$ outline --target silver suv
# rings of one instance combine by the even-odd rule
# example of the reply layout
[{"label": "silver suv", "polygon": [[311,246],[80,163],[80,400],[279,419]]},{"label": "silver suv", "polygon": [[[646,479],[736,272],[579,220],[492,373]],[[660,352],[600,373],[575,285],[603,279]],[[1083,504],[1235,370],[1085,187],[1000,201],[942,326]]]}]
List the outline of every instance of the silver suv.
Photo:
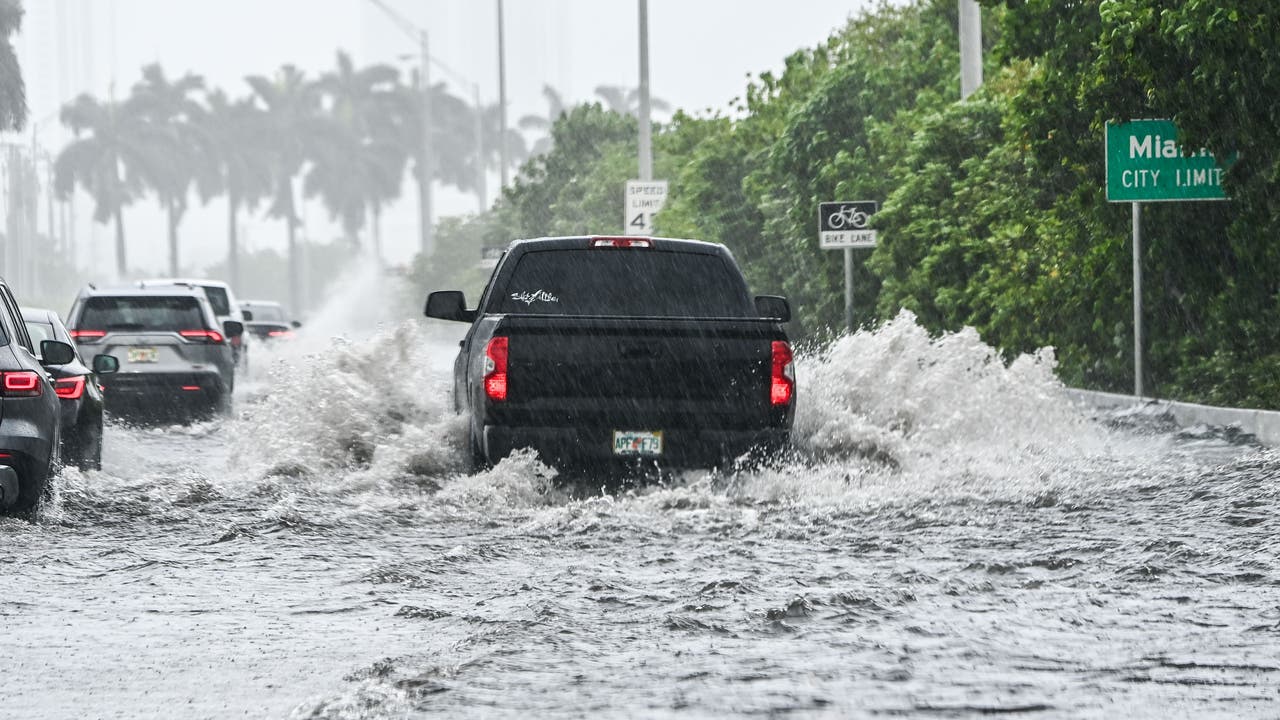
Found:
[{"label": "silver suv", "polygon": [[232,320],[220,322],[203,289],[181,286],[155,288],[99,289],[91,287],[82,291],[69,312],[67,327],[73,339],[88,351],[113,355],[120,360],[119,372],[102,378],[108,411],[134,413],[156,417],[179,415],[185,419],[212,411],[229,411],[235,379],[235,363],[230,339],[244,333],[243,323]]},{"label": "silver suv", "polygon": [[[166,278],[153,278],[137,281],[138,288],[158,288],[164,289],[174,286],[192,287],[203,290],[211,305],[219,322],[230,320],[243,323],[253,320],[251,313],[244,313],[228,283],[216,280],[206,279]],[[248,371],[250,335],[242,334],[229,338],[237,366],[242,370]]]}]

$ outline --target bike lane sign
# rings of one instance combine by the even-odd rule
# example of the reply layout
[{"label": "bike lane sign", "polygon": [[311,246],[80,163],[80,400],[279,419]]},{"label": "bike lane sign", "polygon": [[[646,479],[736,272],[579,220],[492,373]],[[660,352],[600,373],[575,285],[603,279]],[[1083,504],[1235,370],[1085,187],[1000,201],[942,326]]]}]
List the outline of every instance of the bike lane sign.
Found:
[{"label": "bike lane sign", "polygon": [[871,219],[878,209],[878,203],[874,201],[819,202],[819,231],[820,245],[821,249],[874,248],[877,243],[877,234],[875,230],[868,227]]}]

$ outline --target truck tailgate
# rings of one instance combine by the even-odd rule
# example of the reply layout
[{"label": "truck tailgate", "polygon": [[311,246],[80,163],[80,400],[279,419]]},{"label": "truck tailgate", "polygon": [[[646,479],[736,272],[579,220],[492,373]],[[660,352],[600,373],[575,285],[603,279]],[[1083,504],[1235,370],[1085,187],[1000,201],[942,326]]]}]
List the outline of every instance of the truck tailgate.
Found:
[{"label": "truck tailgate", "polygon": [[766,320],[578,317],[521,315],[504,317],[494,334],[509,337],[509,398],[502,413],[526,415],[525,421],[556,422],[558,416],[573,413],[578,424],[585,418],[656,420],[684,425],[712,416],[731,425],[763,425],[770,414],[769,396],[772,341],[782,339],[774,325]]}]

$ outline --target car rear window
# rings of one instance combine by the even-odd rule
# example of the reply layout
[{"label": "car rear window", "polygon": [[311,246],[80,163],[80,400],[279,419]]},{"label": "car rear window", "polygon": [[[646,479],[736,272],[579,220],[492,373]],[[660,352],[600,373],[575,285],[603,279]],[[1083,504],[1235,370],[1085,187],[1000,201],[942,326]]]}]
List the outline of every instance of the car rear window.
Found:
[{"label": "car rear window", "polygon": [[258,322],[285,322],[285,317],[281,307],[268,305],[253,305],[245,307],[253,314],[253,321]]},{"label": "car rear window", "polygon": [[173,331],[205,328],[205,323],[198,299],[190,296],[130,296],[126,297],[93,297],[88,299],[78,322],[78,329],[97,329],[111,331]]},{"label": "car rear window", "polygon": [[753,313],[745,285],[736,271],[717,255],[644,249],[624,250],[601,249],[597,250],[555,250],[530,252],[520,258],[497,304],[499,313],[682,317],[750,317]]},{"label": "car rear window", "polygon": [[215,314],[219,316],[227,316],[231,315],[231,308],[226,288],[215,286],[202,286],[209,300]]},{"label": "car rear window", "polygon": [[45,340],[57,340],[53,325],[50,323],[35,321],[25,321],[26,328],[31,339],[36,348],[39,348],[41,342]]}]

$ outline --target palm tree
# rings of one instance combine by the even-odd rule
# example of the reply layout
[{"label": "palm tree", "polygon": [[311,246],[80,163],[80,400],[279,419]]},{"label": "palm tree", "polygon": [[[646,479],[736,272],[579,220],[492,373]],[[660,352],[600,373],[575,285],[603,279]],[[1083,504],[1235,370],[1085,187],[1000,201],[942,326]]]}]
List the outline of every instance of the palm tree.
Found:
[{"label": "palm tree", "polygon": [[[613,112],[639,117],[639,89],[620,86],[602,86],[595,88],[595,94],[604,101],[606,108]],[[658,98],[650,97],[650,109],[662,112],[669,112],[670,104]]]},{"label": "palm tree", "polygon": [[552,143],[550,132],[553,125],[568,109],[559,92],[549,85],[544,85],[542,93],[547,102],[548,111],[546,116],[528,115],[521,117],[517,122],[518,127],[525,130],[540,132],[542,136],[535,142],[529,153],[531,155],[540,155],[550,151]]},{"label": "palm tree", "polygon": [[21,130],[26,120],[27,110],[25,98],[25,88],[18,59],[10,38],[20,30],[23,13],[22,6],[18,0],[0,0],[0,130]]},{"label": "palm tree", "polygon": [[156,142],[154,128],[143,119],[131,102],[100,102],[84,93],[61,109],[61,122],[71,128],[76,138],[61,151],[55,162],[55,187],[63,198],[69,197],[78,183],[95,201],[94,219],[102,224],[114,220],[116,231],[116,260],[118,277],[122,279],[128,274],[122,209],[139,196],[143,188],[142,178],[168,161],[161,143]]},{"label": "palm tree", "polygon": [[503,155],[499,150],[505,141],[508,169],[517,168],[528,158],[530,154],[523,135],[516,128],[507,128],[506,137],[502,139],[501,105],[496,102],[483,107],[482,122],[482,133],[487,168],[499,168]]},{"label": "palm tree", "polygon": [[142,118],[154,128],[153,138],[162,146],[168,157],[168,162],[140,169],[144,181],[152,188],[168,215],[169,268],[171,277],[179,275],[179,255],[178,228],[187,208],[188,193],[202,165],[208,163],[209,141],[202,130],[201,117],[205,111],[193,95],[204,87],[203,78],[189,73],[171,82],[157,63],[143,67],[143,79],[134,86],[130,101]]},{"label": "palm tree", "polygon": [[286,220],[290,305],[296,313],[302,307],[301,298],[300,265],[297,249],[297,235],[298,219],[294,194],[293,179],[301,170],[317,143],[315,138],[322,134],[319,123],[320,97],[318,89],[293,65],[284,65],[273,80],[262,76],[251,76],[246,79],[265,111],[263,137],[270,150],[267,157],[272,167],[273,201],[268,211],[271,216]]},{"label": "palm tree", "polygon": [[382,206],[397,196],[408,153],[399,142],[400,134],[395,114],[398,104],[399,72],[385,63],[357,70],[346,52],[338,52],[336,69],[321,77],[316,85],[328,102],[321,122],[325,141],[316,147],[303,185],[307,196],[320,196],[335,219],[340,220],[349,241],[357,247],[359,230],[372,220],[374,253],[381,258],[379,219]]},{"label": "palm tree", "polygon": [[204,202],[219,194],[226,194],[228,204],[228,280],[233,287],[240,287],[240,275],[238,237],[238,214],[241,207],[253,209],[261,199],[269,195],[272,188],[271,166],[268,160],[268,146],[263,142],[264,116],[249,97],[232,102],[222,90],[214,90],[206,95],[206,111],[199,121],[210,151],[209,160],[197,177],[197,187]]}]

